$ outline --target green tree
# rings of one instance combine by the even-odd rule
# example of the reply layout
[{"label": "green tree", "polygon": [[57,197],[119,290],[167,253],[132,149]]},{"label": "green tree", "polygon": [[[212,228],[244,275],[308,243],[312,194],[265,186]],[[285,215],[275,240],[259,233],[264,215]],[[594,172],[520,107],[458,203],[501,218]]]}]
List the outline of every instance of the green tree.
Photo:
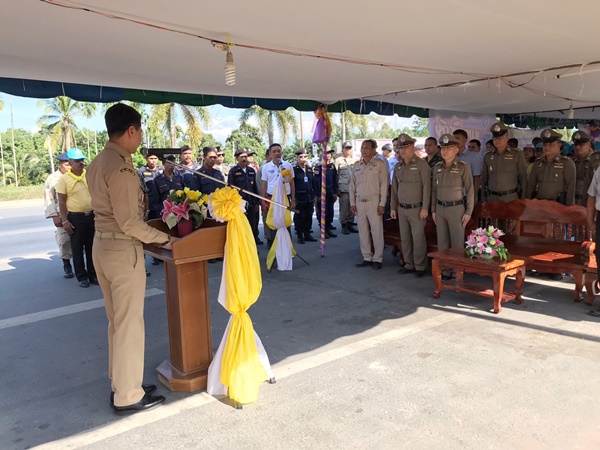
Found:
[{"label": "green tree", "polygon": [[171,148],[177,147],[177,118],[181,115],[186,126],[186,139],[192,148],[197,148],[202,137],[201,123],[208,127],[210,124],[211,118],[208,109],[204,107],[199,107],[173,103],[151,105],[151,113],[148,121],[149,127],[153,127],[156,130],[163,130],[168,134]]},{"label": "green tree", "polygon": [[238,149],[243,148],[254,150],[256,153],[256,160],[261,160],[264,156],[265,150],[265,146],[262,140],[261,134],[259,129],[248,124],[246,123],[240,125],[239,129],[233,130],[231,134],[227,138],[225,142],[225,152],[226,160],[229,156],[233,159],[234,154]]},{"label": "green tree", "polygon": [[39,107],[44,107],[45,114],[37,121],[40,127],[46,125],[56,130],[61,137],[61,147],[62,151],[66,151],[71,148],[78,145],[74,138],[74,134],[78,127],[75,122],[74,115],[81,113],[81,105],[77,102],[65,96],[61,96],[53,99],[41,100],[37,103]]},{"label": "green tree", "polygon": [[290,136],[290,130],[295,138],[298,134],[298,122],[294,113],[294,109],[290,107],[284,111],[272,111],[264,109],[256,105],[244,110],[241,114],[239,120],[240,124],[247,124],[248,120],[253,117],[257,119],[259,131],[262,136],[267,138],[269,145],[274,143],[274,133],[275,127],[279,130],[282,143],[284,146]]},{"label": "green tree", "polygon": [[[82,115],[86,118],[86,125],[89,125],[89,120],[93,118],[98,108],[96,103],[88,102],[81,102],[80,107]],[[90,158],[90,131],[86,126],[85,133],[85,138],[87,154],[88,158]],[[95,138],[95,148],[94,155],[98,154],[97,141]],[[94,130],[94,137],[96,137],[96,133]]]}]

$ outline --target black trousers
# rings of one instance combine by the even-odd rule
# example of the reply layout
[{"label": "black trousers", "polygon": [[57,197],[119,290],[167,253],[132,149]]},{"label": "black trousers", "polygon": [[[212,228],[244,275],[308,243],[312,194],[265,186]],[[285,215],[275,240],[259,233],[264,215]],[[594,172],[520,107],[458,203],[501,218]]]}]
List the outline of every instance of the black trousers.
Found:
[{"label": "black trousers", "polygon": [[300,203],[296,204],[296,208],[300,213],[295,213],[293,219],[295,227],[295,231],[298,236],[307,237],[310,233],[312,225],[313,209],[313,205],[312,201],[307,203]]},{"label": "black trousers", "polygon": [[[325,220],[326,230],[330,230],[331,228],[334,216],[334,202],[335,204],[334,198],[332,194],[326,194],[326,211]],[[315,204],[317,220],[320,228],[321,214],[321,202],[320,197],[318,197]]]},{"label": "black trousers", "polygon": [[260,209],[258,205],[247,204],[246,216],[250,224],[255,240],[259,239],[258,238],[259,231],[258,229]]},{"label": "black trousers", "polygon": [[68,219],[73,227],[73,233],[70,238],[75,275],[78,281],[83,281],[96,278],[96,274],[93,263],[92,256],[92,248],[94,237],[95,228],[94,223],[94,214],[87,215],[68,212]]}]

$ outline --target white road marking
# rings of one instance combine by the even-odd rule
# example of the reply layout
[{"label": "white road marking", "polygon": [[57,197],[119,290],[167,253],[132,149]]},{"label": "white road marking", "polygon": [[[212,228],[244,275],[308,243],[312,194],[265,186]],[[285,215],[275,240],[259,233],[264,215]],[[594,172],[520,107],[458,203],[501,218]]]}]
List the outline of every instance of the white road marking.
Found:
[{"label": "white road marking", "polygon": [[[49,319],[68,315],[76,313],[104,307],[104,299],[99,299],[82,303],[38,312],[0,320],[0,330],[5,329]],[[146,290],[145,297],[149,297],[165,293],[164,291],[154,288]]]},{"label": "white road marking", "polygon": [[[273,367],[278,380],[312,369],[327,363],[347,357],[360,352],[380,346],[384,344],[464,318],[465,316],[449,313],[443,313],[434,317],[412,324],[373,336],[372,336],[289,363],[282,362]],[[44,444],[35,448],[40,449],[74,449],[97,443],[139,427],[144,426],[181,413],[188,410],[197,408],[218,400],[204,392],[202,392],[184,399],[164,405],[154,410],[133,415],[101,427],[66,438]]]}]

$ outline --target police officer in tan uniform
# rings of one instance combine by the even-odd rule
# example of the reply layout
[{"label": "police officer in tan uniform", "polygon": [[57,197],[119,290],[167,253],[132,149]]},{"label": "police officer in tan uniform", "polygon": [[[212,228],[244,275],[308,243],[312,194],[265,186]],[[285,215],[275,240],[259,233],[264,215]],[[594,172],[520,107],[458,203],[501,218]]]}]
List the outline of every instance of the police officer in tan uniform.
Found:
[{"label": "police officer in tan uniform", "polygon": [[405,134],[401,134],[396,142],[397,154],[396,158],[398,161],[394,168],[391,191],[391,202],[390,215],[392,219],[398,218],[400,230],[402,251],[405,264],[398,273],[414,273],[418,277],[423,277],[427,264],[427,244],[424,231],[425,221],[428,215],[431,193],[431,170],[428,163],[423,159],[415,155],[415,139]]},{"label": "police officer in tan uniform", "polygon": [[499,122],[491,126],[490,131],[492,133],[495,149],[485,154],[484,159],[481,176],[481,183],[484,202],[492,202],[496,201],[509,202],[519,198],[519,191],[521,198],[525,198],[527,191],[527,166],[525,162],[523,153],[516,149],[508,146],[509,135],[508,134],[508,128],[503,122]]},{"label": "police officer in tan uniform", "polygon": [[[441,155],[444,161],[437,164],[433,169],[432,192],[432,202],[431,207],[433,219],[437,227],[438,249],[457,248],[464,248],[465,235],[464,229],[470,218],[474,207],[474,195],[473,178],[469,164],[458,159],[459,141],[451,134],[444,134],[438,139],[441,147]],[[446,271],[442,277],[445,281],[452,276]]]},{"label": "police officer in tan uniform", "polygon": [[336,158],[334,162],[338,177],[339,216],[339,220],[342,228],[342,234],[358,233],[353,224],[354,216],[350,210],[349,187],[352,171],[352,167],[357,161],[352,154],[352,145],[348,140],[342,143],[342,156]]},{"label": "police officer in tan uniform", "polygon": [[541,137],[543,141],[543,156],[535,161],[528,180],[527,198],[554,200],[568,206],[574,204],[576,174],[576,170],[574,162],[569,158],[560,154],[562,143],[562,135],[551,129],[546,129],[541,132]]},{"label": "police officer in tan uniform", "polygon": [[587,192],[593,178],[594,172],[600,165],[600,153],[595,152],[593,145],[593,138],[585,132],[577,131],[572,135],[572,140],[575,146],[574,151],[574,160],[576,168],[576,179],[575,204],[587,206]]},{"label": "police officer in tan uniform", "polygon": [[165,397],[152,395],[155,385],[142,385],[144,366],[144,301],[146,281],[142,243],[154,243],[170,249],[176,239],[149,226],[143,219],[144,210],[142,189],[132,162],[132,156],[140,145],[142,137],[141,116],[136,110],[124,104],[119,103],[109,108],[104,116],[109,138],[104,148],[90,164],[87,174],[87,178],[95,216],[95,241],[93,247],[93,258],[105,302],[105,307],[108,320],[109,364],[108,374],[112,381],[111,404],[117,415],[150,409],[164,402]]},{"label": "police officer in tan uniform", "polygon": [[[383,217],[389,184],[388,163],[376,157],[377,142],[372,139],[366,139],[361,146],[362,159],[353,165],[349,189],[351,210],[352,214],[357,214],[358,220],[360,245],[363,261],[355,266],[357,267],[371,266],[376,270],[381,269],[384,249],[383,226]],[[370,245],[373,240],[373,247]]]}]

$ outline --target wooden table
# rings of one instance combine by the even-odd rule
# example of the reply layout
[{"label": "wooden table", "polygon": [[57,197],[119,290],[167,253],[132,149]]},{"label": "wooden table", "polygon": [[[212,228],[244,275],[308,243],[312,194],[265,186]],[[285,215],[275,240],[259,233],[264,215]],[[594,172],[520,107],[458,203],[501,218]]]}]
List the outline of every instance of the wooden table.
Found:
[{"label": "wooden table", "polygon": [[[494,313],[499,313],[501,309],[501,302],[513,300],[518,304],[522,303],[521,295],[525,277],[525,260],[512,256],[507,261],[501,261],[497,259],[488,260],[472,259],[467,256],[464,249],[446,249],[428,253],[429,257],[433,258],[432,265],[432,272],[435,284],[434,298],[439,298],[443,288],[451,289],[457,292],[466,292],[494,298]],[[479,283],[466,283],[463,279],[464,272],[493,277],[493,290],[487,289]],[[513,293],[504,293],[504,282],[506,277],[516,275],[515,289]],[[456,278],[442,283],[442,269],[454,269],[456,273]]]}]

